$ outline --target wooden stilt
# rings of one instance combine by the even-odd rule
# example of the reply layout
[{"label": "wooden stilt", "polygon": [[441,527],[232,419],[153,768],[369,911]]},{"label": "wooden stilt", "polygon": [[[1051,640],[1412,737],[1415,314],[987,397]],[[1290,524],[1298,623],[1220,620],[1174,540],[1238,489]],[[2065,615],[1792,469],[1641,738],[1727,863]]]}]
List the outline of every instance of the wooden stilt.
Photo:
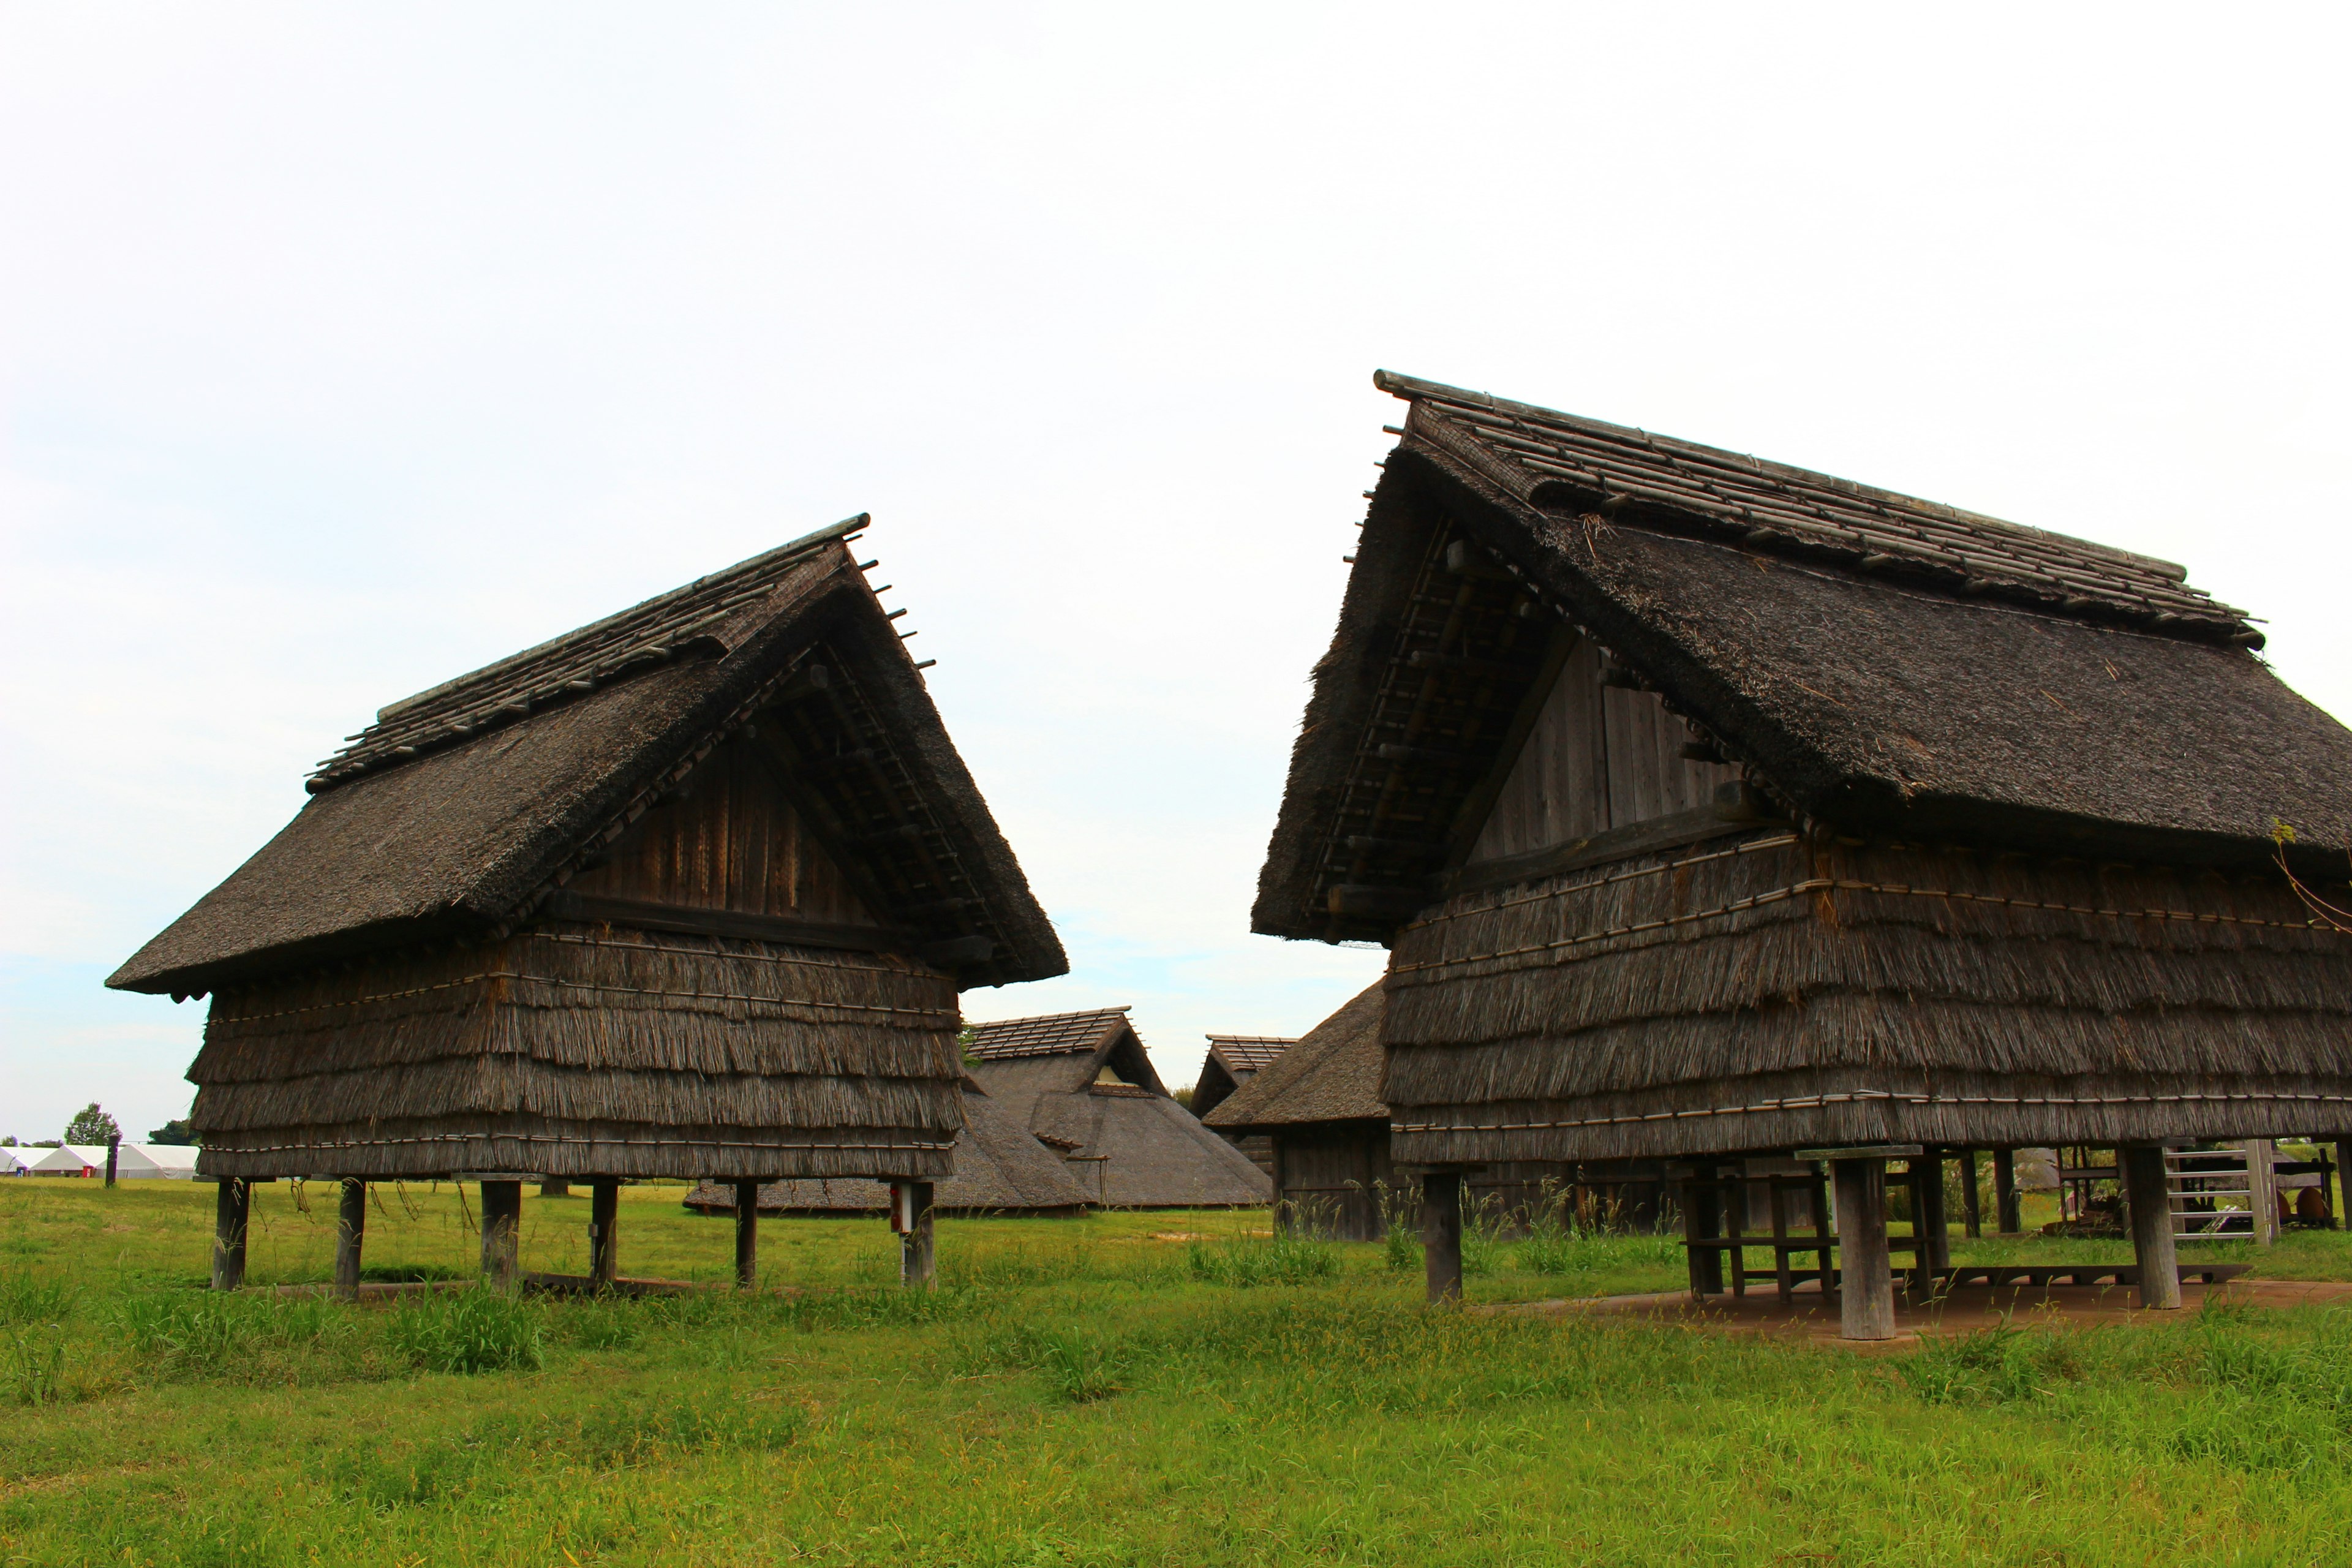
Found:
[{"label": "wooden stilt", "polygon": [[364,1226],[366,1211],[366,1183],[362,1179],[346,1177],[341,1181],[336,1240],[333,1294],[338,1299],[353,1302],[359,1299]]},{"label": "wooden stilt", "polygon": [[2254,1238],[2261,1247],[2273,1246],[2279,1234],[2277,1187],[2273,1165],[2275,1156],[2275,1144],[2269,1139],[2248,1139],[2244,1142]]},{"label": "wooden stilt", "polygon": [[2014,1149],[2004,1148],[1994,1151],[1993,1159],[1996,1201],[1996,1223],[2000,1234],[2013,1235],[2021,1232],[2021,1215],[2015,1179]]},{"label": "wooden stilt", "polygon": [[540,1184],[539,1195],[542,1197],[559,1197],[570,1195],[570,1184],[567,1180],[556,1179],[544,1179]]},{"label": "wooden stilt", "polygon": [[522,1183],[517,1180],[484,1180],[480,1182],[482,1269],[486,1281],[501,1289],[513,1289],[519,1279],[519,1247]]},{"label": "wooden stilt", "polygon": [[1885,1175],[1883,1159],[1841,1159],[1833,1162],[1841,1274],[1840,1292],[1842,1336],[1849,1340],[1875,1341],[1892,1338],[1895,1332],[1894,1303],[1886,1231]]},{"label": "wooden stilt", "polygon": [[[1722,1237],[1722,1211],[1721,1195],[1712,1165],[1701,1165],[1693,1178],[1681,1184],[1685,1242],[1696,1243],[1712,1241]],[[1691,1245],[1686,1247],[1691,1294],[1695,1300],[1703,1300],[1709,1295],[1721,1293],[1724,1288],[1723,1252],[1713,1246]]]},{"label": "wooden stilt", "polygon": [[250,1202],[250,1184],[243,1178],[221,1177],[216,1187],[216,1226],[212,1271],[212,1289],[233,1291],[243,1286],[247,1267],[247,1244]]},{"label": "wooden stilt", "polygon": [[[1828,1196],[1828,1184],[1823,1162],[1812,1162],[1810,1192],[1812,1229],[1817,1239],[1826,1241],[1833,1229],[1832,1215]],[[1833,1252],[1825,1247],[1815,1255],[1820,1288],[1825,1300],[1834,1299],[1836,1293]]]},{"label": "wooden stilt", "polygon": [[1930,1147],[1911,1163],[1914,1173],[1914,1234],[1916,1244],[1914,1255],[1915,1290],[1924,1295],[1929,1291],[1936,1278],[1950,1267],[1948,1224],[1943,1173],[1944,1150]]},{"label": "wooden stilt", "polygon": [[933,1210],[934,1183],[908,1181],[894,1184],[894,1212],[900,1227],[902,1284],[926,1289],[934,1283],[936,1273],[935,1229]]},{"label": "wooden stilt", "polygon": [[117,1186],[120,1146],[121,1141],[119,1133],[109,1138],[104,1174],[104,1186],[110,1190]]},{"label": "wooden stilt", "polygon": [[1774,1177],[1766,1179],[1770,1222],[1774,1243],[1773,1256],[1777,1288],[1784,1303],[1792,1294],[1795,1283],[1788,1249],[1789,1229],[1784,1187],[1780,1179]]},{"label": "wooden stilt", "polygon": [[746,1290],[756,1289],[758,1281],[758,1221],[757,1209],[760,1183],[753,1180],[735,1182],[735,1277],[738,1287]]},{"label": "wooden stilt", "polygon": [[2136,1145],[2118,1148],[2138,1273],[2140,1305],[2149,1310],[2179,1310],[2182,1304],[2168,1182],[2163,1148],[2156,1145]]},{"label": "wooden stilt", "polygon": [[1423,1175],[1423,1229],[1428,1300],[1433,1304],[1461,1300],[1463,1294],[1462,1232],[1462,1177],[1458,1172],[1430,1171]]},{"label": "wooden stilt", "polygon": [[2331,1195],[2338,1200],[2332,1208],[2333,1224],[2336,1228],[2352,1229],[2352,1137],[2337,1138],[2334,1144],[2335,1173],[2338,1187],[2337,1193]]},{"label": "wooden stilt", "polygon": [[617,1239],[616,1231],[618,1180],[598,1179],[591,1183],[590,1258],[590,1276],[593,1288],[610,1286],[617,1279]]},{"label": "wooden stilt", "polygon": [[1963,1215],[1965,1234],[1969,1240],[1982,1238],[1981,1196],[1978,1160],[1979,1151],[1973,1148],[1958,1151],[1963,1173]]}]

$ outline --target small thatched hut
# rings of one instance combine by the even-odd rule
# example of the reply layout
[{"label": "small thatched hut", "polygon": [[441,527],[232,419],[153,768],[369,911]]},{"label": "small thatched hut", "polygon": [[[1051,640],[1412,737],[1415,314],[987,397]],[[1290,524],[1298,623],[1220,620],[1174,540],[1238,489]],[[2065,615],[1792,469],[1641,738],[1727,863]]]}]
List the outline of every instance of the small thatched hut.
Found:
[{"label": "small thatched hut", "polygon": [[[1414,1178],[1399,1173],[1391,1157],[1390,1109],[1382,1100],[1384,985],[1375,983],[1322,1022],[1203,1118],[1209,1126],[1231,1137],[1250,1136],[1266,1141],[1278,1213],[1285,1222],[1348,1240],[1380,1240]],[[1506,1225],[1520,1225],[1545,1205],[1569,1205],[1579,1216],[1614,1224],[1644,1225],[1657,1218],[1664,1170],[1659,1162],[1612,1161],[1566,1164],[1535,1160],[1485,1162],[1464,1180],[1465,1201]]]},{"label": "small thatched hut", "polygon": [[[1284,937],[1389,943],[1385,1089],[1398,1163],[1423,1169],[1441,1234],[1464,1168],[1496,1161],[1673,1156],[1706,1178],[1732,1156],[1819,1155],[1836,1164],[1851,1331],[1874,1334],[1883,1320],[1885,1160],[1933,1167],[1947,1149],[2077,1143],[2122,1146],[2135,1185],[2144,1297],[2177,1300],[2159,1144],[2352,1126],[2352,942],[2314,920],[2274,858],[2273,823],[2293,824],[2305,846],[2352,841],[2352,733],[2284,686],[2254,655],[2262,635],[2161,562],[1745,457],[1383,374],[1411,409],[1370,508],[1333,646],[1321,662],[1259,890],[1255,929]],[[1696,1187],[1692,1256],[1721,1256],[1706,1186]],[[2343,859],[2288,847],[2289,865],[2342,888]]]},{"label": "small thatched hut", "polygon": [[[1076,1216],[1089,1208],[1089,1190],[1073,1173],[1063,1149],[1049,1145],[1029,1131],[1020,1114],[992,1098],[968,1075],[963,1081],[965,1123],[953,1142],[953,1173],[934,1187],[933,1212],[941,1215],[1019,1215],[1032,1216]],[[761,1214],[814,1215],[884,1211],[891,1199],[887,1184],[856,1177],[816,1177],[768,1183],[759,1189],[758,1209]],[[688,1194],[685,1206],[708,1214],[735,1213],[738,1194],[730,1184],[706,1181]]]},{"label": "small thatched hut", "polygon": [[1264,1173],[1169,1095],[1122,1007],[975,1025],[963,1042],[968,1069],[992,1099],[1025,1112],[1026,1126],[1038,1136],[1062,1150],[1091,1201],[1100,1206],[1131,1208],[1253,1206],[1270,1201],[1270,1186]]},{"label": "small thatched hut", "polygon": [[614,1184],[620,1178],[869,1178],[898,1183],[915,1251],[927,1247],[928,1184],[946,1176],[964,1110],[956,1044],[960,990],[1064,973],[1061,947],[943,728],[919,672],[849,548],[862,518],[825,530],[385,708],[310,779],[310,802],[269,844],[121,968],[110,985],[213,999],[203,1048],[191,1069],[203,1173],[222,1182],[221,1280],[240,1276],[245,1183],[319,1173],[345,1178],[345,1270],[354,1289],[365,1180],[472,1176],[483,1181],[485,1267],[509,1276],[521,1179],[585,1180],[596,1185],[594,1275],[611,1278]]},{"label": "small thatched hut", "polygon": [[[1295,1042],[1294,1037],[1208,1035],[1208,1048],[1188,1104],[1193,1114],[1206,1121],[1207,1115]],[[1274,1172],[1271,1139],[1264,1133],[1226,1132],[1223,1134],[1272,1178]]]}]

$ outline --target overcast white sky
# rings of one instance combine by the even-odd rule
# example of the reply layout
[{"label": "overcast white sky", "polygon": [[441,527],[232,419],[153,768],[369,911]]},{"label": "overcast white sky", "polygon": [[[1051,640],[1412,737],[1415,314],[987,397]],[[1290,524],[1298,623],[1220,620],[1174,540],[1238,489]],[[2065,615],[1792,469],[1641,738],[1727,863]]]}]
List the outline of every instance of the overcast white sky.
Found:
[{"label": "overcast white sky", "polygon": [[2345,34],[2340,10],[2218,7],[1383,6],[1348,5],[0,6],[0,1132],[54,1137],[73,1107],[101,1099],[135,1135],[184,1110],[202,1007],[104,992],[102,977],[292,816],[307,766],[391,700],[859,510],[919,639],[940,707],[1072,954],[1069,978],[966,996],[974,1018],[1129,1002],[1165,1077],[1189,1082],[1206,1031],[1299,1033],[1377,974],[1381,954],[1250,937],[1246,913],[1312,664],[1328,639],[1361,503],[1399,407],[1369,386],[1377,365],[1741,449],[2185,562],[2202,586],[2269,619],[2275,668],[2315,701],[2350,713]]}]

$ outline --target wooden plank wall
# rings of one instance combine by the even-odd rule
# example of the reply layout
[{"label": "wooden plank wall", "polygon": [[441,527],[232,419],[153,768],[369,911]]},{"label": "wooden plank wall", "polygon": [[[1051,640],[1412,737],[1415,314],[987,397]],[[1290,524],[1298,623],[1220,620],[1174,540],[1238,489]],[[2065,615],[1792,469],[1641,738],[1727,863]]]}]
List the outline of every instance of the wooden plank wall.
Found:
[{"label": "wooden plank wall", "polygon": [[877,924],[848,887],[837,865],[816,842],[761,762],[739,744],[725,747],[698,769],[689,798],[648,813],[618,843],[609,864],[574,879],[569,889],[579,893],[847,924]]},{"label": "wooden plank wall", "polygon": [[1588,640],[1580,644],[1563,665],[1469,854],[1471,864],[1536,850],[1706,805],[1719,784],[1738,779],[1735,766],[1691,762],[1679,754],[1690,733],[1680,721],[1664,712],[1658,694],[1601,686],[1599,649]]}]

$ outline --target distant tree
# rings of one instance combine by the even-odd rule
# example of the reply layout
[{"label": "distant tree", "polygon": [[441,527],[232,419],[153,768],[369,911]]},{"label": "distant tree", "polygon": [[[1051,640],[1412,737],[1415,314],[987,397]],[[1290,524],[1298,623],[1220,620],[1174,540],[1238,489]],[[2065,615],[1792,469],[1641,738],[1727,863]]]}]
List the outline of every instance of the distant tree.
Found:
[{"label": "distant tree", "polygon": [[191,1120],[184,1118],[171,1121],[163,1126],[151,1131],[147,1141],[152,1144],[192,1146],[199,1144]]},{"label": "distant tree", "polygon": [[18,1147],[17,1139],[12,1134],[0,1139],[0,1147]]},{"label": "distant tree", "polygon": [[61,1141],[56,1139],[36,1140],[28,1145],[23,1145],[28,1147],[55,1149],[62,1146]]},{"label": "distant tree", "polygon": [[1171,1098],[1189,1110],[1192,1104],[1194,1090],[1192,1087],[1186,1087],[1174,1089]]},{"label": "distant tree", "polygon": [[121,1135],[120,1124],[95,1101],[75,1114],[63,1133],[63,1142],[68,1144],[103,1145]]}]

